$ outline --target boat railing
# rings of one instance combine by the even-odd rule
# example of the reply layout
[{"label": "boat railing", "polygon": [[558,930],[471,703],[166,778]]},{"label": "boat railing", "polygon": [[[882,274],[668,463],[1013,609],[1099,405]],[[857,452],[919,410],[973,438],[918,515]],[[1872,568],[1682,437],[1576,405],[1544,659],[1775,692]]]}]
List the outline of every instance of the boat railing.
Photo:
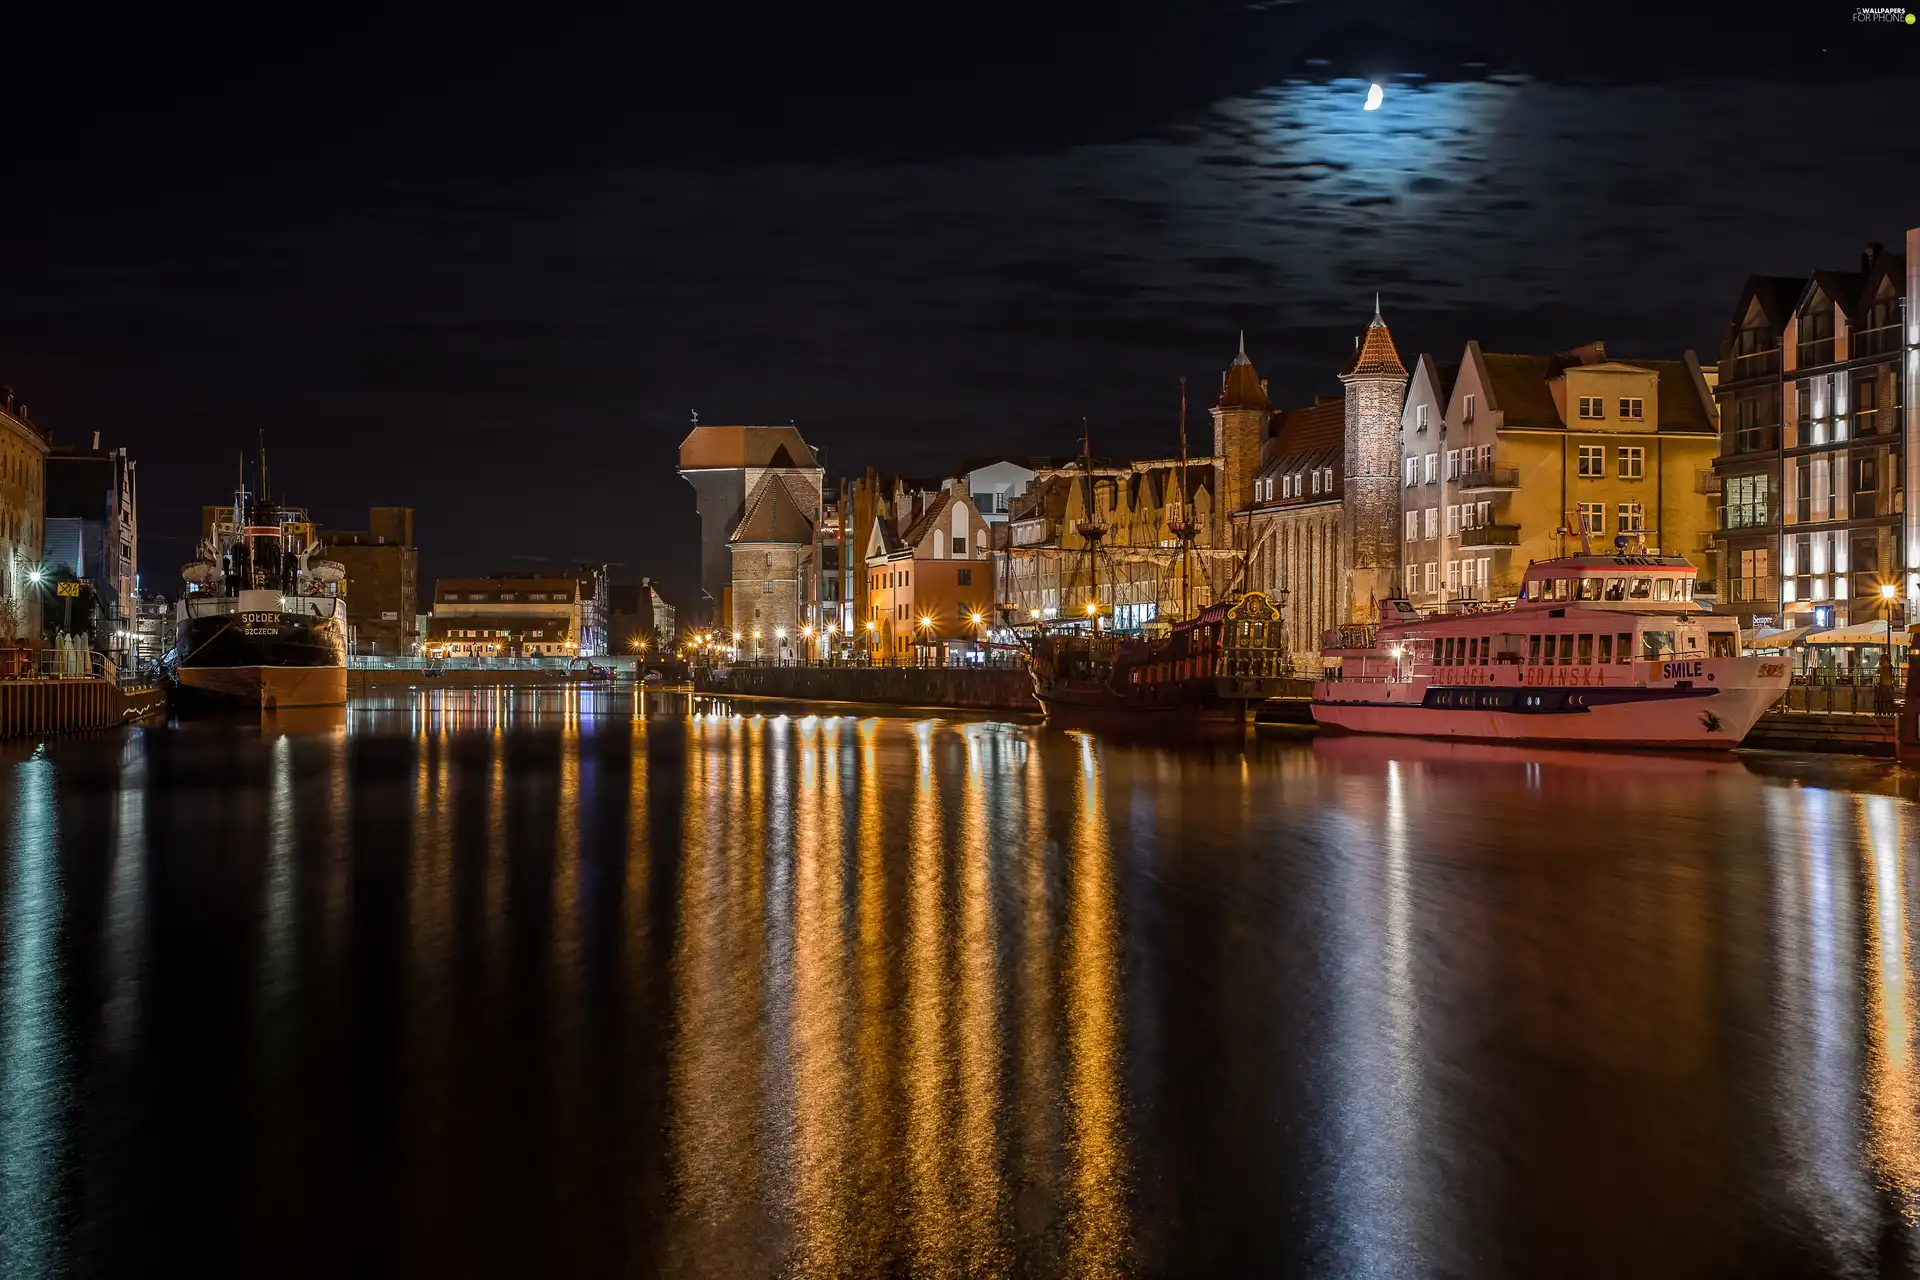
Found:
[{"label": "boat railing", "polygon": [[[232,595],[196,594],[184,596],[182,601],[187,617],[211,617],[241,612],[239,597]],[[335,617],[339,608],[339,597],[318,595],[312,596],[282,594],[280,598],[280,612],[319,617]]]}]

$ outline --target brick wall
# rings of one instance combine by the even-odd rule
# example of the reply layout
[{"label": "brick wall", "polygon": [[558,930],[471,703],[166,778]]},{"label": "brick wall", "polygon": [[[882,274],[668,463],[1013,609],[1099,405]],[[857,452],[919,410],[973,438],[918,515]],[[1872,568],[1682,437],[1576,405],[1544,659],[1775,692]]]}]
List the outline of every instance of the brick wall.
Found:
[{"label": "brick wall", "polygon": [[1400,416],[1408,381],[1405,376],[1345,377],[1344,489],[1340,530],[1339,560],[1346,578],[1346,620],[1368,620],[1373,602],[1398,593],[1400,540]]},{"label": "brick wall", "polygon": [[781,652],[775,632],[778,628],[786,631],[786,652],[791,654],[801,619],[801,593],[797,575],[802,547],[788,544],[739,544],[732,548],[733,574],[732,583],[733,629],[748,638],[740,642],[743,657],[753,653],[752,631],[761,630],[760,653],[770,656]]}]

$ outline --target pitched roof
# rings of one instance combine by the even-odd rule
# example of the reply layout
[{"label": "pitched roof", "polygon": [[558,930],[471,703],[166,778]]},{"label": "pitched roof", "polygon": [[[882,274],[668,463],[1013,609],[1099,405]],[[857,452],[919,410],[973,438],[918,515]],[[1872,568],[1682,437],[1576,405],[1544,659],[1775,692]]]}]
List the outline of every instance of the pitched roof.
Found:
[{"label": "pitched roof", "polygon": [[793,498],[786,484],[777,476],[768,475],[762,479],[748,505],[746,514],[729,539],[731,543],[807,544],[812,540],[812,523]]},{"label": "pitched roof", "polygon": [[1812,273],[1811,279],[1796,302],[1796,309],[1810,299],[1813,287],[1817,285],[1828,301],[1839,306],[1850,322],[1857,322],[1861,312],[1861,288],[1864,278],[1861,272],[1839,272],[1817,270]]},{"label": "pitched roof", "polygon": [[751,468],[814,468],[821,464],[794,426],[703,426],[696,426],[681,443],[679,465],[681,470]]},{"label": "pitched roof", "polygon": [[1658,414],[1657,431],[1715,433],[1719,428],[1702,397],[1703,383],[1696,381],[1695,363],[1684,358],[1679,360],[1630,360],[1625,362],[1658,374]]},{"label": "pitched roof", "polygon": [[1568,354],[1548,356],[1483,353],[1479,356],[1485,376],[1487,409],[1501,411],[1503,425],[1510,427],[1559,427],[1564,425],[1548,384],[1549,380],[1567,368],[1581,363],[1578,357]]},{"label": "pitched roof", "polygon": [[1343,372],[1341,377],[1405,377],[1407,372],[1398,355],[1387,326],[1376,305],[1376,311],[1367,328],[1364,338],[1351,362]]},{"label": "pitched roof", "polygon": [[1345,398],[1321,396],[1312,406],[1282,411],[1275,415],[1274,432],[1263,450],[1262,476],[1313,466],[1338,465],[1344,454],[1345,432]]},{"label": "pitched roof", "polygon": [[1272,406],[1269,397],[1246,353],[1242,330],[1239,349],[1223,378],[1222,388],[1214,407],[1221,409],[1268,409]]},{"label": "pitched roof", "polygon": [[938,520],[944,517],[953,502],[952,493],[943,490],[925,508],[920,515],[900,534],[900,540],[906,547],[916,549]]},{"label": "pitched roof", "polygon": [[1757,300],[1777,338],[1794,311],[1809,281],[1805,276],[1771,276],[1755,275],[1748,278],[1729,324],[1729,334],[1738,333],[1751,301]]}]

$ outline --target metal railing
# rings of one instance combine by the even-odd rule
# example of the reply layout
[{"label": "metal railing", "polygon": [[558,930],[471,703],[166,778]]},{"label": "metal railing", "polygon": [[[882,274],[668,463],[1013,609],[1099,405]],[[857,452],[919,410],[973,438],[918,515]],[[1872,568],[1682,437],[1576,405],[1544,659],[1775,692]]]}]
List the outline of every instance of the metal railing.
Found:
[{"label": "metal railing", "polygon": [[1891,686],[1874,683],[1816,683],[1796,682],[1789,687],[1774,709],[1808,713],[1889,716],[1896,715],[1902,701]]},{"label": "metal railing", "polygon": [[0,679],[27,680],[102,679],[118,684],[120,680],[120,668],[104,652],[49,647],[36,649],[17,648],[10,650],[0,649]]},{"label": "metal railing", "polygon": [[1857,330],[1849,336],[1849,358],[1860,358],[1892,353],[1898,350],[1901,345],[1899,335],[1901,324],[1897,321],[1890,324]]},{"label": "metal railing", "polygon": [[1518,545],[1520,530],[1518,524],[1502,524],[1494,523],[1461,530],[1460,543],[1463,547],[1510,547]]},{"label": "metal railing", "polygon": [[1513,490],[1519,488],[1519,473],[1516,467],[1488,467],[1468,471],[1459,477],[1458,487],[1463,491]]}]

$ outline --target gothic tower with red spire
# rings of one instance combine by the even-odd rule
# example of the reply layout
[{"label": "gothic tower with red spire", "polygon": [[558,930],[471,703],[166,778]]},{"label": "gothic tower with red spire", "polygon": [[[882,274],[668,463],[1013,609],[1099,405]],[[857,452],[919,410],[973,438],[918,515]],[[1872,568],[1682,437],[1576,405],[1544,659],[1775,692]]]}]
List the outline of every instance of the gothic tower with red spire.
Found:
[{"label": "gothic tower with red spire", "polygon": [[1222,387],[1211,413],[1214,430],[1213,454],[1215,471],[1214,512],[1219,525],[1215,546],[1227,546],[1226,532],[1231,513],[1251,505],[1254,478],[1261,464],[1261,451],[1273,413],[1266,383],[1259,378],[1247,355],[1242,330],[1239,350],[1223,376]]},{"label": "gothic tower with red spire", "polygon": [[1400,545],[1400,419],[1410,376],[1399,358],[1376,298],[1376,310],[1351,363],[1340,376],[1345,388],[1344,479],[1340,526],[1339,562],[1346,567],[1348,612],[1350,621],[1372,621],[1378,617],[1378,602],[1397,594]]}]

